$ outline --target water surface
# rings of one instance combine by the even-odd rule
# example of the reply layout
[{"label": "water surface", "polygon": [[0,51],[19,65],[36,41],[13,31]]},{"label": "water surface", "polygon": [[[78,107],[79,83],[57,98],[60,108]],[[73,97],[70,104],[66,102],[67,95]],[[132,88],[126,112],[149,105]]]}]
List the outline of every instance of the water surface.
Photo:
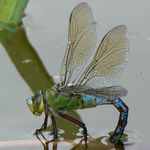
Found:
[{"label": "water surface", "polygon": [[[111,149],[142,150],[150,150],[149,140],[150,130],[149,131],[150,121],[149,115],[150,111],[149,106],[150,104],[149,83],[150,72],[149,68],[150,60],[149,58],[150,54],[150,22],[149,17],[150,11],[149,6],[150,4],[148,0],[141,1],[131,0],[121,1],[117,0],[115,1],[97,0],[93,1],[89,0],[84,0],[89,4],[93,11],[95,17],[99,42],[105,33],[115,26],[121,24],[127,25],[129,32],[130,46],[129,61],[120,78],[117,83],[128,89],[129,93],[124,99],[130,110],[128,124],[126,128],[128,134],[131,135],[131,140],[122,148],[115,148],[114,146],[103,143],[103,137],[108,136],[109,132],[113,131],[117,123],[119,115],[116,109],[112,106],[101,106],[91,109],[79,110],[75,116],[82,119],[86,124],[92,141],[89,149],[98,149],[99,146],[102,149]],[[4,47],[0,44],[0,61],[1,59],[0,67],[1,71],[0,76],[0,89],[1,93],[0,108],[0,116],[1,120],[0,127],[0,149],[26,149],[44,149],[43,147],[33,135],[34,130],[40,127],[44,117],[36,117],[31,114],[26,105],[26,99],[33,94],[30,86],[25,82],[13,63]],[[49,74],[54,76],[58,76],[61,63],[67,43],[68,21],[69,16],[72,10],[81,0],[72,1],[74,0],[66,1],[67,0],[53,1],[45,0],[44,2],[40,0],[30,0],[26,12],[27,15],[24,21],[26,31],[29,39],[39,56]],[[64,126],[68,124],[69,131],[63,128],[66,137],[64,141],[57,144],[58,149],[71,149],[73,142],[78,138],[77,134],[79,129],[75,126],[58,118],[58,122],[64,122]],[[83,149],[82,144],[76,149]],[[48,147],[53,147],[52,142]]]}]

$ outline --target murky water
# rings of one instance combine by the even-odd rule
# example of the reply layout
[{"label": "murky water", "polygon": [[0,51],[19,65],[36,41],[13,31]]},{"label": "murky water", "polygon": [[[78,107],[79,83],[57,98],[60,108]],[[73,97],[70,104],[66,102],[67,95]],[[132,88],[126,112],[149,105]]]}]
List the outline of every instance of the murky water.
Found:
[{"label": "murky water", "polygon": [[[15,55],[11,48],[12,44],[18,45],[17,41],[12,41],[9,46],[0,45],[0,89],[1,93],[0,108],[0,149],[37,149],[41,150],[45,148],[42,145],[33,134],[36,128],[39,128],[43,122],[43,116],[39,117],[33,116],[26,106],[26,98],[33,95],[33,91],[40,89],[46,89],[49,85],[49,75],[58,76],[61,63],[67,43],[68,21],[69,16],[72,10],[78,3],[83,1],[78,0],[74,1],[72,0],[68,1],[64,0],[58,1],[51,1],[47,0],[43,1],[39,0],[30,0],[26,12],[27,15],[24,21],[26,32],[31,43],[40,57],[40,58],[36,55],[34,49],[28,47],[31,51],[25,53],[26,57],[17,62],[16,59],[20,56],[19,51]],[[119,115],[116,109],[112,106],[101,106],[90,109],[80,110],[72,114],[75,117],[84,121],[88,129],[89,137],[88,149],[95,150],[99,149],[106,150],[150,150],[150,142],[149,138],[150,132],[149,128],[150,124],[150,111],[149,107],[150,103],[149,85],[150,81],[150,73],[149,69],[150,59],[150,23],[149,16],[150,12],[148,0],[139,1],[133,0],[119,1],[93,0],[84,0],[89,4],[93,11],[95,17],[97,29],[98,41],[99,42],[105,33],[115,26],[121,24],[126,24],[128,28],[129,32],[130,46],[129,61],[118,82],[121,85],[127,88],[129,92],[127,97],[124,100],[129,107],[130,111],[128,124],[126,128],[126,134],[128,134],[128,141],[126,141],[124,146],[116,147],[107,143],[108,133],[113,131],[117,123]],[[80,129],[74,125],[60,118],[57,118],[59,128],[63,131],[60,135],[63,141],[56,143],[51,143],[44,149],[57,149],[62,150],[70,149],[74,147],[77,149],[84,149],[84,144],[77,144],[80,140]],[[31,68],[25,72],[24,69],[27,69],[25,65],[32,59],[35,62]],[[42,65],[41,61],[43,62],[44,66]],[[29,45],[24,46],[29,47]]]}]

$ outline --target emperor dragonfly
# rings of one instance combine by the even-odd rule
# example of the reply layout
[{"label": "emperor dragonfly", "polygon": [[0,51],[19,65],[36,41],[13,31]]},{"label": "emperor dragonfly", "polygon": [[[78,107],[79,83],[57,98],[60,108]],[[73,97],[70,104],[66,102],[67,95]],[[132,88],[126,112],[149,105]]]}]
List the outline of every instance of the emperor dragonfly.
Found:
[{"label": "emperor dragonfly", "polygon": [[94,107],[98,105],[109,104],[113,105],[117,108],[120,113],[119,121],[115,130],[113,134],[110,138],[110,141],[115,144],[119,142],[124,130],[127,123],[128,115],[128,106],[122,101],[120,97],[126,96],[127,90],[122,87],[118,85],[113,85],[116,80],[119,76],[125,65],[127,61],[127,55],[129,48],[129,41],[127,35],[127,29],[125,25],[119,25],[114,28],[107,33],[102,40],[93,57],[91,62],[90,58],[96,43],[96,31],[95,22],[91,8],[89,7],[87,3],[84,2],[77,5],[73,10],[70,16],[69,23],[69,32],[68,37],[69,41],[62,64],[60,73],[61,81],[60,83],[52,87],[45,92],[39,91],[33,96],[27,99],[27,104],[34,115],[41,115],[43,111],[45,114],[44,122],[41,128],[35,131],[38,132],[47,128],[48,115],[51,117],[53,129],[54,139],[57,139],[58,133],[55,118],[56,114],[74,123],[83,128],[83,131],[85,142],[87,141],[87,129],[84,123],[81,122],[65,113],[66,111]]}]

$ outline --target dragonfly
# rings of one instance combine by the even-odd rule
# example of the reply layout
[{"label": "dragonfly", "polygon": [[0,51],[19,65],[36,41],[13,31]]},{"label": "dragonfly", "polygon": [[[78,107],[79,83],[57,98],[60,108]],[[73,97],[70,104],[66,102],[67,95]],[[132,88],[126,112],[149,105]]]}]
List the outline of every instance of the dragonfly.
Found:
[{"label": "dragonfly", "polygon": [[27,104],[30,110],[34,115],[39,116],[43,113],[45,114],[45,118],[41,128],[36,130],[37,135],[41,131],[47,128],[48,124],[48,118],[50,117],[52,124],[53,135],[54,139],[58,139],[58,135],[57,124],[55,118],[56,115],[60,116],[65,119],[70,121],[77,125],[83,129],[83,137],[86,143],[87,141],[87,130],[86,126],[83,122],[78,120],[67,114],[67,112],[71,111],[75,111],[78,109],[90,108],[95,107],[101,105],[114,105],[120,114],[118,123],[113,133],[110,137],[110,142],[116,144],[120,142],[122,136],[126,126],[127,125],[129,108],[123,101],[122,98],[127,95],[127,90],[119,85],[115,85],[115,83],[126,64],[128,60],[129,43],[127,27],[124,25],[119,25],[110,30],[103,38],[98,47],[97,50],[94,51],[97,39],[96,30],[96,25],[94,17],[91,9],[86,2],[82,2],[77,5],[72,11],[69,19],[68,38],[68,42],[67,46],[61,67],[60,72],[60,82],[51,87],[45,92],[41,90],[37,91],[35,95],[28,98],[27,100]]}]

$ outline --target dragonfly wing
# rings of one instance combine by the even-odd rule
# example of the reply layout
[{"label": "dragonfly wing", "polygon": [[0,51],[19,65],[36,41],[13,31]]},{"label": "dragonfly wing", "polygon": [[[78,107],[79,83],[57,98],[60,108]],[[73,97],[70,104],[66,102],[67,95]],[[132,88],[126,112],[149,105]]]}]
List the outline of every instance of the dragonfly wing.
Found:
[{"label": "dragonfly wing", "polygon": [[66,93],[70,92],[80,94],[88,95],[92,95],[96,97],[109,99],[113,99],[117,97],[123,97],[127,95],[127,90],[122,87],[118,85],[114,86],[104,87],[103,88],[95,89],[92,88],[87,86],[74,86],[66,87],[65,91],[64,91],[65,93],[68,92]]},{"label": "dragonfly wing", "polygon": [[62,85],[66,85],[69,83],[74,81],[77,76],[79,76],[80,71],[84,70],[82,68],[85,64],[90,56],[90,55],[92,51],[95,46],[96,40],[96,35],[95,22],[92,11],[88,5],[84,2],[77,5],[72,12],[70,16],[69,23],[68,46],[62,63],[60,75],[61,75],[61,79]]},{"label": "dragonfly wing", "polygon": [[127,35],[127,29],[125,25],[120,25],[114,28],[106,34],[97,50],[92,62],[89,65],[86,70],[85,70],[78,83],[78,85],[86,85],[90,87],[96,88],[100,88],[110,86],[114,83],[119,76],[120,73],[123,69],[127,61],[127,56],[129,48],[129,41]]},{"label": "dragonfly wing", "polygon": [[84,92],[84,93],[88,95],[92,95],[96,97],[111,99],[113,99],[119,97],[123,97],[127,95],[127,90],[120,86],[108,86],[110,87],[105,87],[98,89],[89,89]]}]

